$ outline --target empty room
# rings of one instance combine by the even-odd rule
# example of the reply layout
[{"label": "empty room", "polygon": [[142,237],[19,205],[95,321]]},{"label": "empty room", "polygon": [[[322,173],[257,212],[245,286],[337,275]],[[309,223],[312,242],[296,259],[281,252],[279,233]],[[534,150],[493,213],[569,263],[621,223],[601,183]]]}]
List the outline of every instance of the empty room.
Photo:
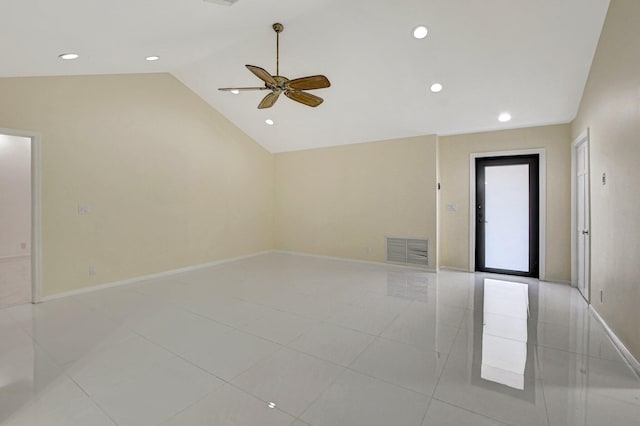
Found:
[{"label": "empty room", "polygon": [[640,166],[640,3],[636,0],[353,0],[113,0],[0,1],[0,391],[0,424],[10,426],[640,426]]}]

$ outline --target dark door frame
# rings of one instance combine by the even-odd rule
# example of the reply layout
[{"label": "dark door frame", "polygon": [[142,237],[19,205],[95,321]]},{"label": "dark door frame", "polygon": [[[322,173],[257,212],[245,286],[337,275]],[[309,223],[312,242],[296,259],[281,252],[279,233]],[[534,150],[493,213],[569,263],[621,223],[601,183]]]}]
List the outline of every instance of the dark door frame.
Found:
[{"label": "dark door frame", "polygon": [[[475,158],[475,189],[476,193],[475,212],[476,233],[475,244],[475,271],[486,272],[530,277],[539,278],[540,240],[539,208],[540,198],[539,165],[540,159],[538,154],[519,155]],[[484,213],[485,207],[484,193],[485,189],[484,176],[485,167],[514,165],[529,164],[529,260],[528,271],[506,270],[486,267],[484,255],[485,229]]]}]

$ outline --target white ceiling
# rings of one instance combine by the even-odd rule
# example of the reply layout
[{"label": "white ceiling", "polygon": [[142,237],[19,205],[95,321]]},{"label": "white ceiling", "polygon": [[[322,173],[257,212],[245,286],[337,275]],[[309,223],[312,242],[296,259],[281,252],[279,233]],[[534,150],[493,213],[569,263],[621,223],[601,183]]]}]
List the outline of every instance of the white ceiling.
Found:
[{"label": "white ceiling", "polygon": [[[1,0],[0,5],[0,76],[16,76],[170,72],[271,152],[277,152],[427,134],[451,134],[568,122],[575,116],[610,0],[241,0],[230,8],[198,0]],[[280,21],[286,27],[281,35],[280,74],[292,78],[321,73],[330,78],[333,87],[312,92],[326,99],[318,108],[310,108],[282,97],[272,109],[263,110],[255,108],[265,92],[246,92],[239,95],[217,91],[218,87],[259,85],[260,81],[244,68],[245,63],[260,66],[275,74],[275,35],[270,24]],[[422,23],[431,30],[426,39],[416,40],[411,35],[412,28]],[[77,52],[82,56],[76,61],[63,61],[56,57],[62,52]],[[514,118],[508,124],[498,123],[497,115],[508,110]],[[436,95],[427,89],[434,81],[444,84],[444,90]],[[159,62],[144,62],[145,55],[161,55]],[[271,117],[277,124],[268,127],[263,121]]]}]

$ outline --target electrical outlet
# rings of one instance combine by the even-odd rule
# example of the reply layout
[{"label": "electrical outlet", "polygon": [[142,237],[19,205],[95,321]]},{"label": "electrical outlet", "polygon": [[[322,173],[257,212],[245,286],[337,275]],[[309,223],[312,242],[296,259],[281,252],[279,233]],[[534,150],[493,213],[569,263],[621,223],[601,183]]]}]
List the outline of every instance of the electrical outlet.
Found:
[{"label": "electrical outlet", "polygon": [[89,268],[89,275],[96,275],[96,267],[92,265],[90,265]]}]

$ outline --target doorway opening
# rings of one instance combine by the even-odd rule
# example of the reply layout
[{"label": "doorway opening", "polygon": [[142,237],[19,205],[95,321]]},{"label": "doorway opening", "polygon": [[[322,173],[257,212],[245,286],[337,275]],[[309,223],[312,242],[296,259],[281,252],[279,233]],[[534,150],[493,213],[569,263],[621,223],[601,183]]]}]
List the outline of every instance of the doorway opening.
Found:
[{"label": "doorway opening", "polygon": [[545,246],[546,176],[545,153],[543,149],[530,150],[493,152],[470,154],[470,248],[470,271],[477,271],[537,278],[545,280]]},{"label": "doorway opening", "polygon": [[39,208],[39,137],[35,134],[7,129],[0,129],[0,198],[2,202],[0,206],[0,308],[39,301],[39,237],[40,233]]}]

